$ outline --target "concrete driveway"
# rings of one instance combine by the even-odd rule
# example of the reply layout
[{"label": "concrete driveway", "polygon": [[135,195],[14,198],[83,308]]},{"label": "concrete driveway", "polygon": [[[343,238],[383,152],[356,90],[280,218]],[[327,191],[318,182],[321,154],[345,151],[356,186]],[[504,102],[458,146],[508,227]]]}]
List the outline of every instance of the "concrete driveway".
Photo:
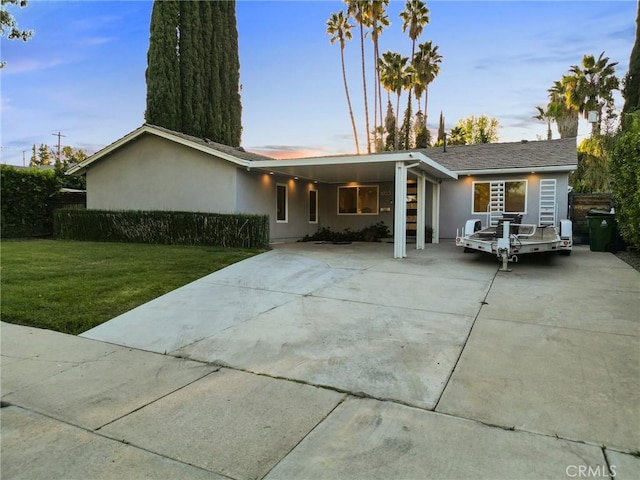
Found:
[{"label": "concrete driveway", "polygon": [[[577,478],[581,475],[635,479],[640,469],[640,385],[640,274],[612,255],[577,247],[571,257],[543,256],[524,258],[510,273],[498,272],[498,261],[489,255],[464,254],[450,244],[428,245],[425,251],[409,250],[407,260],[392,259],[392,244],[306,244],[286,244],[196,281],[88,331],[78,338],[3,324],[2,399],[14,405],[1,411],[11,426],[38,429],[56,419],[117,444],[129,454],[155,455],[187,470],[192,478],[386,478]],[[73,344],[76,357],[44,374],[32,364],[35,352],[24,352],[21,337],[35,336]],[[21,444],[7,455],[3,420],[3,465],[19,465],[21,456],[34,453]],[[62,358],[66,349],[58,349],[47,354]],[[132,478],[148,471],[131,470]],[[47,351],[46,340],[37,348]]]}]

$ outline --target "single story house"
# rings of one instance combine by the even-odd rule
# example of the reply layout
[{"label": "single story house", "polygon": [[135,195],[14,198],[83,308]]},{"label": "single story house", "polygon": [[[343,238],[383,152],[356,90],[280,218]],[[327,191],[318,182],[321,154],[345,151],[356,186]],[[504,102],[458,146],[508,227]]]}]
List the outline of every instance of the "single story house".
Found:
[{"label": "single story house", "polygon": [[524,214],[523,223],[554,224],[566,217],[568,208],[568,174],[577,167],[576,139],[456,146],[370,154],[279,160],[147,124],[145,124],[70,169],[67,174],[86,175],[88,209],[115,210],[151,210],[267,214],[270,219],[270,234],[273,242],[295,240],[324,227],[340,231],[347,227],[356,230],[382,221],[393,230],[394,257],[405,257],[407,238],[415,238],[416,248],[424,248],[426,231],[431,233],[433,242],[454,238],[467,219],[475,218],[494,223],[504,212]]}]

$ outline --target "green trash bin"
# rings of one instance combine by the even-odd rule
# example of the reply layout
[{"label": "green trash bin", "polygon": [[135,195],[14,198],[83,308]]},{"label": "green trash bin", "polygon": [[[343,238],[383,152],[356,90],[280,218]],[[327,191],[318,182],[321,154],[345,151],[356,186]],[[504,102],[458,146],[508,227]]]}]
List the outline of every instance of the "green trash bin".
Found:
[{"label": "green trash bin", "polygon": [[591,210],[586,217],[589,231],[590,247],[590,251],[607,252],[616,252],[616,247],[617,223],[615,218],[615,214],[603,211]]}]

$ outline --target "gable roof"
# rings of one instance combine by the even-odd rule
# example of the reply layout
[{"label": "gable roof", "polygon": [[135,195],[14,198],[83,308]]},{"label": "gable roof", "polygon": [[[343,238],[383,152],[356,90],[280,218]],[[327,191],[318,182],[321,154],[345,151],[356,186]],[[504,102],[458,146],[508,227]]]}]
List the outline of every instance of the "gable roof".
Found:
[{"label": "gable roof", "polygon": [[[323,167],[341,168],[346,171],[338,176],[333,172],[333,182],[339,181],[349,169],[358,164],[358,176],[363,175],[363,169],[371,168],[375,169],[399,155],[408,160],[412,153],[417,154],[420,164],[429,165],[430,173],[440,178],[457,178],[457,175],[470,174],[488,174],[530,172],[567,172],[577,169],[577,150],[575,138],[542,141],[480,144],[475,145],[447,146],[446,151],[441,147],[393,152],[380,152],[364,155],[348,155],[282,160],[246,151],[240,147],[236,148],[150,124],[144,124],[137,129],[112,143],[71,168],[66,173],[70,175],[83,174],[91,164],[105,157],[126,144],[144,135],[154,135],[189,147],[228,161],[242,167],[275,170],[290,174],[295,170],[314,166]],[[305,176],[318,178],[320,173],[309,170]],[[381,176],[379,172],[368,172],[375,178]]]},{"label": "gable roof", "polygon": [[126,144],[144,135],[154,135],[195,149],[231,162],[240,166],[247,166],[251,162],[259,160],[274,160],[273,158],[245,151],[240,147],[233,147],[214,142],[205,138],[200,138],[185,134],[161,127],[149,124],[143,124],[142,126],[95,153],[83,161],[72,167],[66,173],[69,175],[76,175],[84,173],[87,167],[93,163],[105,157]]},{"label": "gable roof", "polygon": [[418,150],[422,153],[450,170],[459,174],[482,173],[516,173],[520,171],[569,171],[577,169],[577,147],[575,138],[540,141],[527,141],[508,143],[495,143],[455,146],[447,146],[445,152],[441,146]]}]

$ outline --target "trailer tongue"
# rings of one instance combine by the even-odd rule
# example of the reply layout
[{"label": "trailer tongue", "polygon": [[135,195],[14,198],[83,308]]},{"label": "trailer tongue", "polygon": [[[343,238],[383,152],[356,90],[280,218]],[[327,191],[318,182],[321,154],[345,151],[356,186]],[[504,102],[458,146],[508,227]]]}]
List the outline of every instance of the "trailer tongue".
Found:
[{"label": "trailer tongue", "polygon": [[495,254],[502,262],[501,271],[509,271],[508,263],[518,261],[518,255],[525,254],[557,251],[562,254],[569,255],[572,249],[572,225],[570,220],[560,220],[559,228],[552,225],[542,226],[520,223],[521,216],[505,216],[498,221],[498,226],[482,228],[480,220],[467,220],[461,236],[459,231],[456,238],[456,245],[464,248],[465,252],[477,251]]}]

